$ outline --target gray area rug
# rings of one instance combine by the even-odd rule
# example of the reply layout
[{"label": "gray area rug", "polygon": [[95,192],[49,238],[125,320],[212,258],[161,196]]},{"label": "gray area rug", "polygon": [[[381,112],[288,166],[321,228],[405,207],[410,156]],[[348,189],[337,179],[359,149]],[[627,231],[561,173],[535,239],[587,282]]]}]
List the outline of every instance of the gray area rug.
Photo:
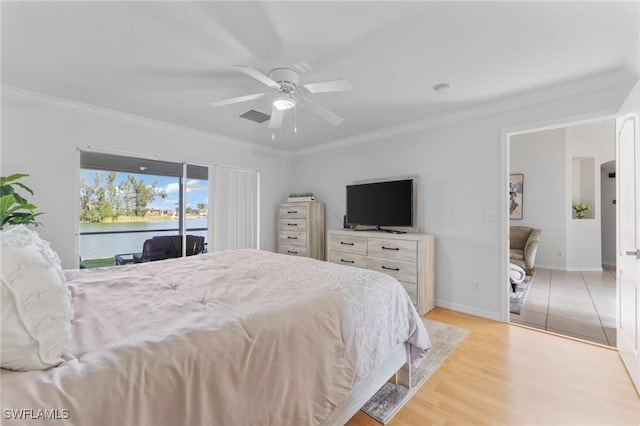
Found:
[{"label": "gray area rug", "polygon": [[[522,307],[525,302],[535,273],[531,276],[526,276],[524,280],[521,283],[517,284],[516,290],[515,292],[511,291],[510,294],[510,312],[514,314],[520,314]],[[511,287],[510,283],[509,285],[510,289]]]},{"label": "gray area rug", "polygon": [[429,319],[423,319],[432,345],[431,349],[426,358],[422,360],[419,366],[412,370],[413,380],[415,384],[411,389],[388,382],[360,409],[379,422],[384,424],[388,422],[396,413],[422,385],[439,366],[468,335],[468,331],[460,328]]}]

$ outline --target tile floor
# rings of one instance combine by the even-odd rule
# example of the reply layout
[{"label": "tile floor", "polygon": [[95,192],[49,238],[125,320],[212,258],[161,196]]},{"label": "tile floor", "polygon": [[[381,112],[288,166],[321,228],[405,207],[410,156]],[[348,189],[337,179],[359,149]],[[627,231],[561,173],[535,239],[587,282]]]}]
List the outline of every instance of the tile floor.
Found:
[{"label": "tile floor", "polygon": [[543,269],[537,269],[526,300],[520,315],[511,314],[510,318],[511,322],[525,325],[614,347],[616,346],[616,300],[615,267],[605,266],[603,272],[572,272]]}]

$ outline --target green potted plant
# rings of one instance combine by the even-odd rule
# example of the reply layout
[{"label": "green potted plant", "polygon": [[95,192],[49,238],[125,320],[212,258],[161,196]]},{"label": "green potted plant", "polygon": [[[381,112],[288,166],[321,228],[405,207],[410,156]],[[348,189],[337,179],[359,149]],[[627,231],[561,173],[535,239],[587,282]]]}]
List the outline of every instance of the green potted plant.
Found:
[{"label": "green potted plant", "polygon": [[29,202],[21,195],[16,191],[21,189],[33,195],[33,191],[18,180],[28,176],[28,174],[13,174],[13,175],[0,177],[0,231],[5,225],[24,224],[26,225],[31,224],[37,225],[41,224],[34,219],[41,214],[34,211],[38,208],[35,205]]},{"label": "green potted plant", "polygon": [[576,213],[576,217],[579,218],[583,218],[584,216],[584,212],[588,210],[591,210],[591,207],[587,204],[577,204],[572,206]]}]

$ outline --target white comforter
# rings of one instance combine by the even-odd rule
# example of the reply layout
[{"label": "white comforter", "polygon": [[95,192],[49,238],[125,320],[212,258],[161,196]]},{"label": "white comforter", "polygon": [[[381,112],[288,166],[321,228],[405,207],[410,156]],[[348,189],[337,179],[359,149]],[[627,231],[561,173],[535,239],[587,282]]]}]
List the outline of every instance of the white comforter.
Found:
[{"label": "white comforter", "polygon": [[75,315],[66,363],[52,370],[21,373],[2,370],[2,394],[3,424],[11,424],[18,413],[5,410],[29,409],[16,424],[45,424],[41,416],[67,417],[65,424],[90,425],[159,425],[191,424],[241,425],[262,424],[320,424],[332,409],[343,401],[356,381],[375,369],[395,343],[409,341],[414,365],[429,352],[430,344],[424,326],[403,288],[394,278],[376,272],[253,250],[237,250],[138,265],[65,272],[72,292]]}]

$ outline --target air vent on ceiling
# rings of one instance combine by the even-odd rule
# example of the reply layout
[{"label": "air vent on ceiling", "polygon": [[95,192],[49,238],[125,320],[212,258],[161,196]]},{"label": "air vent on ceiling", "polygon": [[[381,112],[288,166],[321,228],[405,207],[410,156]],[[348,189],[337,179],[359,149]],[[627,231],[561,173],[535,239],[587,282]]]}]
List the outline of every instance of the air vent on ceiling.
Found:
[{"label": "air vent on ceiling", "polygon": [[256,122],[257,123],[262,123],[266,121],[270,120],[270,115],[264,113],[253,109],[251,109],[240,115],[239,116],[239,117]]}]

